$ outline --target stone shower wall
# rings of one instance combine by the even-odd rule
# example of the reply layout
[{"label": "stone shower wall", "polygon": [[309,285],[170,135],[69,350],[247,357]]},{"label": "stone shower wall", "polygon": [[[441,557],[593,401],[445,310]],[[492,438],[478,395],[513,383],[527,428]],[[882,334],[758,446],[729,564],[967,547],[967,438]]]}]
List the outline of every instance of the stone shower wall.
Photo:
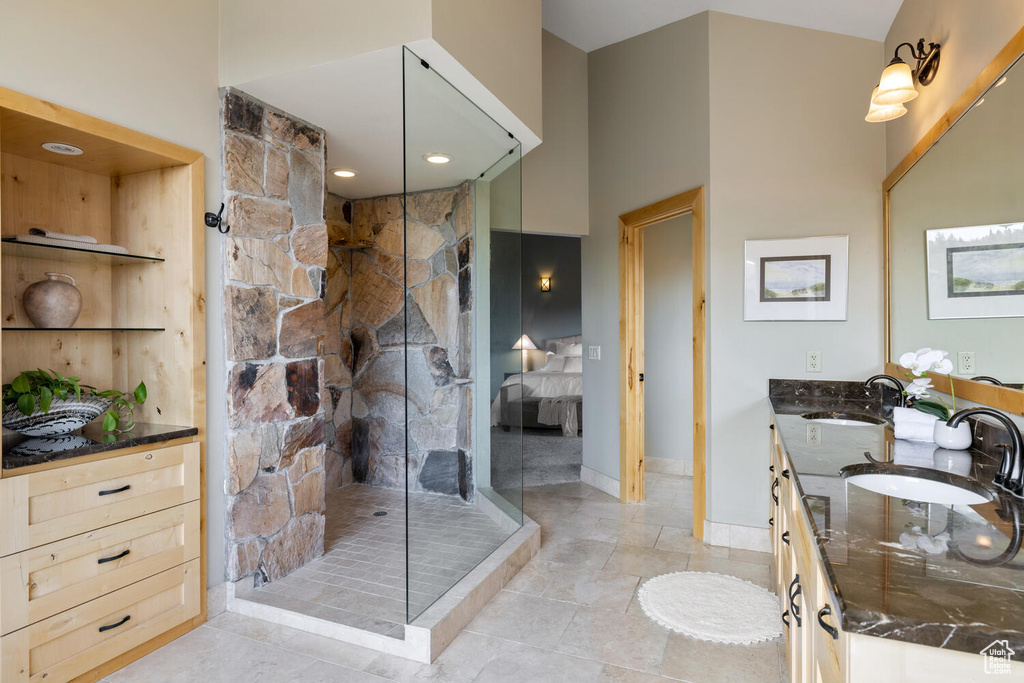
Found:
[{"label": "stone shower wall", "polygon": [[472,400],[472,269],[474,214],[473,184],[466,182],[458,187],[407,195],[407,208],[399,195],[353,201],[352,230],[354,240],[372,241],[372,247],[352,252],[350,297],[353,382],[351,413],[351,464],[353,481],[379,486],[404,488],[406,484],[406,452],[405,405],[408,398],[408,478],[410,490],[459,495],[467,501],[473,498],[470,432]]},{"label": "stone shower wall", "polygon": [[[329,256],[324,196],[324,132],[237,91],[228,89],[222,96],[224,191],[230,233],[224,237],[225,316],[228,392],[226,399],[228,435],[225,492],[227,496],[227,579],[232,580],[255,574],[257,584],[277,579],[323,553],[325,470],[325,415],[324,386],[325,372],[343,383],[341,302],[347,297],[347,279]],[[327,287],[326,271],[334,266],[335,276]]]},{"label": "stone shower wall", "polygon": [[333,193],[327,193],[325,205],[325,216],[330,248],[327,256],[325,309],[332,316],[330,324],[339,323],[340,351],[336,354],[328,354],[325,359],[325,392],[323,399],[326,421],[326,489],[330,491],[352,482],[352,374],[353,358],[351,336],[351,298],[350,277],[352,262],[352,251],[338,246],[351,240],[352,202]]}]

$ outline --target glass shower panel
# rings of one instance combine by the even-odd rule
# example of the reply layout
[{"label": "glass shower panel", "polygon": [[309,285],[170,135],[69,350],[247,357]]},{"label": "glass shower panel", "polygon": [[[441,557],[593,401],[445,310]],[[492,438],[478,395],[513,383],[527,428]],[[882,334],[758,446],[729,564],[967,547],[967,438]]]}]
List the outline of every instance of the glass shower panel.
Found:
[{"label": "glass shower panel", "polygon": [[[522,437],[519,429],[502,432],[500,471],[496,473],[490,409],[495,372],[503,376],[515,340],[521,334],[520,267],[494,278],[495,246],[491,239],[500,225],[502,259],[511,256],[519,264],[520,207],[519,142],[409,49],[403,50],[405,172],[404,212],[405,352],[405,457],[407,621],[411,622],[510,536],[522,523]],[[503,321],[499,334],[495,332],[492,285],[506,295],[499,300]],[[496,344],[502,347],[497,364],[491,353]]]}]

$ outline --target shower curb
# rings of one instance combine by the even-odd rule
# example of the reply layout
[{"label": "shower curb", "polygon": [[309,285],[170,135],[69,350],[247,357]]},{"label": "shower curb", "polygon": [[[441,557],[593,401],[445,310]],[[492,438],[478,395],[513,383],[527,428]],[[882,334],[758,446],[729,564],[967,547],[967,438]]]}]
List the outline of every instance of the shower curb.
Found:
[{"label": "shower curb", "polygon": [[486,558],[405,628],[404,638],[391,637],[281,608],[252,601],[245,596],[253,589],[241,582],[227,584],[227,611],[286,626],[352,644],[425,663],[432,663],[503,587],[507,585],[540,549],[541,534],[539,525],[524,514],[523,525]]}]

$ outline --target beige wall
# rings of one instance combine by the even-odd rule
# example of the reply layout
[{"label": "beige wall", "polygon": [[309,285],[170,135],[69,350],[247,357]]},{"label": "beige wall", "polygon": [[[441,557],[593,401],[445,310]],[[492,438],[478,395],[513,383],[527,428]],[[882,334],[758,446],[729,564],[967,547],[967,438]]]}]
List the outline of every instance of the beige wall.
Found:
[{"label": "beige wall", "polygon": [[687,215],[644,228],[644,365],[645,459],[655,458],[682,461],[685,472],[692,473],[693,409],[692,332],[692,217]]},{"label": "beige wall", "polygon": [[[987,0],[983,2],[959,0],[904,0],[886,38],[884,57],[877,65],[878,74],[891,57],[896,46],[902,42],[915,42],[920,38],[942,44],[940,69],[933,83],[919,89],[920,96],[907,105],[908,114],[885,125],[887,145],[887,172],[894,168],[1024,24],[1024,3],[1020,0]],[[877,78],[864,89],[862,108],[866,111],[868,96]],[[908,60],[909,49],[903,48],[900,55]]]},{"label": "beige wall", "polygon": [[543,31],[543,143],[523,157],[523,231],[529,233],[585,235],[589,230],[588,191],[588,111],[587,54],[551,33]]},{"label": "beige wall", "polygon": [[219,76],[221,85],[236,85],[265,77],[431,37],[431,3],[424,0],[388,0],[384,2],[368,2],[361,0],[294,0],[283,4],[280,0],[220,0],[220,61]]},{"label": "beige wall", "polygon": [[[876,76],[880,43],[712,12],[710,22],[710,89],[711,151],[708,317],[710,329],[710,441],[708,518],[716,522],[766,527],[769,496],[764,471],[769,446],[765,402],[768,378],[863,379],[882,366],[881,181],[884,169],[884,130],[863,120],[863,85]],[[743,240],[818,236],[849,235],[850,291],[847,322],[743,322]],[[823,351],[823,373],[809,375],[805,371],[807,350]],[[760,45],[754,60],[735,45]],[[829,59],[807,59],[808,54],[829,54]]]},{"label": "beige wall", "polygon": [[584,354],[584,385],[586,389],[586,420],[583,465],[615,479],[619,478],[619,436],[618,215],[708,183],[709,172],[708,17],[707,12],[589,53],[589,119],[590,233],[581,240],[583,293],[582,306],[584,345],[601,345],[601,361],[590,361]]},{"label": "beige wall", "polygon": [[[26,93],[205,153],[207,209],[217,210],[220,183],[219,104],[217,81],[217,4],[206,0],[183,0],[173,3],[127,2],[120,0],[48,0],[37,2],[0,2],[0,26],[6,28],[0,46],[0,86]],[[208,502],[207,506],[209,581],[219,584],[223,579],[223,456],[223,401],[209,400],[208,405],[207,480]],[[207,317],[210,321],[222,319],[220,234],[209,230],[207,242]],[[223,350],[218,326],[210,324],[208,332],[208,396],[223,395]]]},{"label": "beige wall", "polygon": [[542,107],[541,0],[432,0],[432,37],[521,120],[538,137],[543,137]]}]

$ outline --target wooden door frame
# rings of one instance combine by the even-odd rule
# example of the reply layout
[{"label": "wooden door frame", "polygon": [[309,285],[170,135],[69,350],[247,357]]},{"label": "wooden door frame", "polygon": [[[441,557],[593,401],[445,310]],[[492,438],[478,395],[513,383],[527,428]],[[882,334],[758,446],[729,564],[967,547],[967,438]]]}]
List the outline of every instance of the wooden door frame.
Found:
[{"label": "wooden door frame", "polygon": [[644,265],[643,228],[687,214],[692,214],[693,417],[693,536],[699,540],[703,539],[705,508],[706,409],[705,298],[705,243],[704,190],[702,186],[619,216],[619,321],[620,367],[620,498],[622,502],[638,502],[644,500],[644,413],[642,384],[638,380],[644,369],[644,332],[643,287]]}]

